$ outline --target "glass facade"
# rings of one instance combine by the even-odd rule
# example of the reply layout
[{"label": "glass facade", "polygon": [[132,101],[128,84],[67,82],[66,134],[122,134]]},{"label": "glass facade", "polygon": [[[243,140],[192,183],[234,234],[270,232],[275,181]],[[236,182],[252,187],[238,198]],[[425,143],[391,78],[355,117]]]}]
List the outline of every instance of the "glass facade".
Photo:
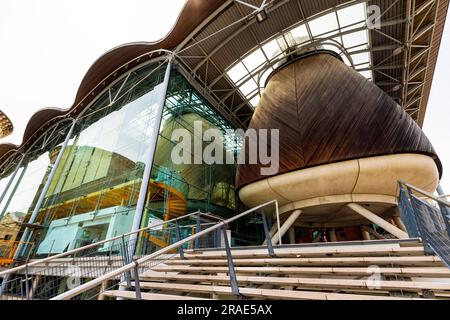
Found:
[{"label": "glass facade", "polygon": [[[72,134],[57,166],[35,220],[28,226],[32,232],[26,241],[32,243],[32,254],[38,256],[60,253],[65,251],[131,231],[147,157],[152,140],[157,138],[157,143],[141,226],[145,227],[159,221],[174,218],[196,210],[224,215],[232,215],[236,207],[236,197],[234,189],[235,165],[195,163],[194,153],[188,156],[193,160],[193,164],[174,164],[171,155],[176,144],[170,136],[175,129],[186,129],[194,139],[194,122],[201,121],[202,130],[219,129],[225,141],[227,130],[232,128],[176,70],[172,70],[158,138],[153,137],[158,103],[163,92],[163,83],[166,64],[152,63],[131,72],[102,93],[78,118]],[[66,119],[48,130],[28,149],[24,160],[0,206],[0,228],[3,221],[20,218],[22,222],[28,222],[59,154],[72,123],[72,119]],[[18,156],[4,164],[0,184],[2,192],[18,163]],[[19,240],[23,231],[23,226],[12,233],[0,233],[0,238]],[[235,147],[226,141],[223,152],[235,157]],[[210,142],[201,140],[203,147]]]},{"label": "glass facade", "polygon": [[[202,134],[209,129],[217,129],[225,143],[222,151],[224,155],[228,152],[234,153],[232,143],[226,144],[226,138],[227,130],[233,129],[177,71],[172,71],[171,79],[167,94],[163,117],[153,165],[152,176],[155,180],[162,183],[179,192],[186,208],[184,212],[199,210],[206,212],[213,212],[224,215],[229,215],[233,213],[236,206],[236,198],[234,190],[235,166],[227,164],[208,164],[200,158],[200,155],[194,156],[194,142],[196,138],[201,141],[202,151],[212,141],[204,141]],[[178,129],[182,129],[189,134],[191,148],[185,150],[186,163],[178,164],[174,163],[172,156],[179,141],[173,138],[172,133]],[[159,212],[168,214],[168,219],[177,216],[167,207]],[[195,131],[193,126],[196,122],[201,126],[202,132]]]}]

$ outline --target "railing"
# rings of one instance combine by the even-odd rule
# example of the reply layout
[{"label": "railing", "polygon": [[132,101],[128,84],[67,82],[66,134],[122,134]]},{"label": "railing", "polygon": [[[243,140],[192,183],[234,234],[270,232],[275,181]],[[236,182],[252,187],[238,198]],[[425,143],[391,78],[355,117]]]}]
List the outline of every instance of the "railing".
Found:
[{"label": "railing", "polygon": [[442,199],[416,187],[403,182],[399,182],[399,194],[398,201],[401,216],[410,237],[420,237],[423,242],[425,250],[427,254],[435,254],[440,257],[443,262],[450,268],[450,203]]},{"label": "railing", "polygon": [[[223,244],[226,251],[232,293],[236,296],[240,296],[239,289],[236,276],[227,233],[227,226],[231,223],[246,216],[251,213],[256,212],[260,212],[262,217],[268,252],[271,256],[275,255],[272,245],[264,209],[270,206],[274,206],[279,226],[278,209],[278,202],[274,200],[255,207],[226,220],[222,220],[207,228],[167,246],[157,251],[139,258],[125,265],[119,267],[105,274],[56,296],[51,300],[61,300],[78,299],[81,297],[91,299],[95,298],[99,299],[103,299],[103,294],[106,290],[114,288],[123,290],[130,289],[134,287],[136,299],[141,299],[141,294],[139,276],[142,272],[152,269],[157,265],[174,257],[173,252],[178,251],[181,258],[185,257],[183,247],[190,242],[199,242],[197,240],[203,237],[214,234],[220,230],[222,234]],[[178,235],[180,235],[179,227],[175,226]],[[117,282],[112,286],[110,282]],[[130,281],[133,277],[134,282]]]},{"label": "railing", "polygon": [[[164,247],[179,240],[182,234],[189,235],[193,232],[198,232],[201,227],[213,221],[221,220],[218,217],[200,212],[194,212],[189,214],[153,225],[136,231],[123,234],[110,239],[101,241],[42,259],[37,260],[0,272],[1,287],[0,292],[0,299],[49,299],[56,296],[68,288],[74,288],[82,284],[130,263],[135,259],[159,250],[162,244],[154,239],[164,240]],[[167,251],[168,257],[175,255],[175,250]],[[188,219],[195,219],[197,223],[187,224]],[[116,286],[120,279],[111,282],[111,286]],[[207,223],[202,222],[207,219]]]}]

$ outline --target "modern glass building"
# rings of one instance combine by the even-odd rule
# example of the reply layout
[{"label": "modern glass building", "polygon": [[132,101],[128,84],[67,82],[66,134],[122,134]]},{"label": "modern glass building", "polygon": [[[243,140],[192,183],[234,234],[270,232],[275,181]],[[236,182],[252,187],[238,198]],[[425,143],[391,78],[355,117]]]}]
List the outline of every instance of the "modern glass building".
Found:
[{"label": "modern glass building", "polygon": [[[335,0],[331,1],[265,1],[189,0],[172,31],[159,43],[136,43],[120,46],[106,53],[94,63],[82,81],[74,104],[66,110],[42,109],[30,119],[21,146],[0,144],[0,223],[12,225],[0,234],[9,254],[2,257],[4,264],[59,254],[199,211],[221,219],[232,217],[269,201],[276,201],[277,211],[262,212],[268,223],[256,213],[231,224],[231,244],[237,246],[266,244],[270,235],[274,244],[356,241],[393,238],[409,238],[409,223],[399,213],[400,182],[414,185],[430,195],[437,189],[443,170],[439,158],[421,129],[425,114],[448,5],[448,1]],[[279,130],[279,143],[270,142],[255,149],[279,155],[276,173],[261,174],[268,163],[240,163],[238,157],[252,158],[249,138],[243,138],[239,130]],[[147,239],[158,248],[170,245],[171,234]],[[203,154],[212,147],[216,157],[233,161],[205,161]],[[444,229],[446,221],[428,223]],[[181,163],[174,160],[174,155],[187,160]],[[217,135],[205,137],[204,133],[215,131]],[[195,233],[184,230],[183,238]],[[180,149],[180,141],[190,148]]]},{"label": "modern glass building", "polygon": [[[167,63],[163,58],[158,62],[149,62],[124,75],[103,91],[92,103],[74,118],[64,117],[47,128],[23,155],[14,154],[3,164],[4,176],[1,182],[5,192],[2,201],[2,218],[15,213],[21,213],[26,230],[12,230],[4,239],[17,241],[27,232],[22,242],[33,243],[32,253],[36,255],[45,255],[59,253],[91,243],[94,239],[103,240],[131,231],[134,222],[140,227],[145,227],[152,223],[177,217],[196,210],[215,212],[224,217],[234,215],[236,208],[236,196],[234,188],[235,165],[217,164],[194,163],[194,155],[192,150],[192,164],[174,164],[171,159],[171,153],[177,142],[171,140],[171,133],[178,128],[186,129],[194,136],[194,121],[201,121],[204,130],[212,128],[222,131],[224,137],[231,126],[186,80],[178,71],[176,65]],[[224,151],[234,157],[237,152],[235,142],[229,141]],[[150,177],[147,181],[146,192],[142,195],[142,183],[146,167],[150,167]],[[136,215],[137,203],[143,200],[143,209]],[[154,156],[149,160],[150,151],[154,147]],[[158,110],[161,106],[163,100],[162,118]]]}]

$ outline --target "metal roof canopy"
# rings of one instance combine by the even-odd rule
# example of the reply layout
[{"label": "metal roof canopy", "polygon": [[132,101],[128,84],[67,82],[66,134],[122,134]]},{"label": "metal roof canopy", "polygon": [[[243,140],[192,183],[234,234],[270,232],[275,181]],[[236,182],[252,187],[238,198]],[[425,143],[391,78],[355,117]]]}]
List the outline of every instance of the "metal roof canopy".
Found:
[{"label": "metal roof canopy", "polygon": [[[253,113],[253,106],[249,102],[255,95],[245,96],[227,75],[229,68],[241,61],[251,52],[299,25],[305,25],[312,42],[318,42],[344,36],[355,31],[364,30],[368,31],[368,44],[363,48],[345,48],[352,54],[366,52],[370,54],[370,64],[363,68],[352,65],[359,71],[368,71],[372,73],[372,80],[403,107],[419,125],[423,123],[449,0],[280,0],[228,0],[193,31],[175,50],[181,71],[192,84],[236,127],[247,127]],[[367,23],[350,28],[338,28],[327,32],[327,37],[316,37],[310,33],[309,21],[360,3],[365,3],[369,6],[376,5],[381,9],[381,29],[368,28]],[[260,23],[255,17],[264,8],[268,17]],[[249,72],[248,79],[258,74]],[[266,57],[269,63],[271,58]]]}]

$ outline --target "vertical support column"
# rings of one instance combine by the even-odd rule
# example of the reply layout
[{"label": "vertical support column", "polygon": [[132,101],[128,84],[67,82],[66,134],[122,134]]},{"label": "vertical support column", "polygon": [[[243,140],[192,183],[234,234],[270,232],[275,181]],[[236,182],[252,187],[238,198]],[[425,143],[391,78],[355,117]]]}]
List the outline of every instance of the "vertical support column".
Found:
[{"label": "vertical support column", "polygon": [[335,233],[335,228],[331,228],[329,233],[330,235],[330,241],[333,242],[337,242],[336,231]]},{"label": "vertical support column", "polygon": [[6,195],[12,183],[20,168],[22,164],[25,157],[25,154],[23,154],[20,160],[13,173],[8,181],[8,182],[0,197],[0,205]]},{"label": "vertical support column", "polygon": [[371,240],[371,237],[369,232],[362,226],[361,225],[360,229],[363,240]]},{"label": "vertical support column", "polygon": [[[28,222],[29,224],[33,224],[38,214],[51,183],[64,153],[68,143],[73,133],[73,131],[77,122],[76,120],[73,120],[72,124],[67,135],[59,152],[56,160],[52,168],[44,186],[42,190]],[[20,243],[16,251],[14,256],[14,260],[20,256],[22,249],[23,243],[28,241],[29,236],[31,236],[30,230],[27,226],[21,238]]]},{"label": "vertical support column", "polygon": [[295,227],[293,226],[292,225],[289,229],[288,233],[289,235],[289,240],[290,244],[295,244],[296,241],[295,236]]},{"label": "vertical support column", "polygon": [[[166,96],[168,88],[170,75],[172,56],[169,56],[161,91],[155,116],[155,121],[153,129],[148,153],[146,158],[145,167],[143,175],[138,198],[131,231],[133,232],[139,230],[144,209],[147,192],[152,168],[154,155],[156,150],[156,146],[158,138]],[[136,246],[137,236],[134,232],[130,238],[130,250],[133,254]]]}]

